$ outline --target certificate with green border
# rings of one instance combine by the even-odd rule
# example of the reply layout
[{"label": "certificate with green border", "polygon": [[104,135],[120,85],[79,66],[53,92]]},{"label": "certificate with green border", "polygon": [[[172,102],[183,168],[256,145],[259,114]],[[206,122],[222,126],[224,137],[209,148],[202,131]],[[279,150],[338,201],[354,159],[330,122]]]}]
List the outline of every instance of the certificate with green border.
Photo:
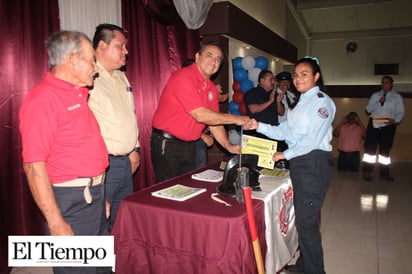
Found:
[{"label": "certificate with green border", "polygon": [[273,169],[274,163],[273,156],[277,150],[277,142],[275,141],[265,139],[251,136],[247,135],[242,135],[242,139],[241,142],[242,146],[241,150],[242,154],[257,154],[259,157],[258,162],[258,166],[265,168]]}]

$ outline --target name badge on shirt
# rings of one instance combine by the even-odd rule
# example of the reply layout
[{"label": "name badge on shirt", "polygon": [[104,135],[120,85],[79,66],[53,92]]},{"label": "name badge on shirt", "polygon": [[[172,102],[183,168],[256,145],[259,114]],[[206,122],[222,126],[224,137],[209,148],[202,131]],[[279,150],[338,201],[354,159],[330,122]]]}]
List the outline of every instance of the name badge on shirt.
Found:
[{"label": "name badge on shirt", "polygon": [[132,92],[132,87],[130,86],[127,87],[127,92]]}]

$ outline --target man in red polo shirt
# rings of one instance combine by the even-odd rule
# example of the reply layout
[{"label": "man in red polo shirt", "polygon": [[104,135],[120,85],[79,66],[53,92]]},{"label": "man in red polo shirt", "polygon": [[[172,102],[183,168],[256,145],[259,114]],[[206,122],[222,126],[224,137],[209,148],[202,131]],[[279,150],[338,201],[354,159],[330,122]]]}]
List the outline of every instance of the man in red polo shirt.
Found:
[{"label": "man in red polo shirt", "polygon": [[[106,222],[106,214],[104,194],[104,172],[108,164],[107,151],[96,120],[87,103],[88,91],[86,87],[93,85],[94,76],[97,71],[95,60],[94,51],[90,41],[83,33],[71,31],[63,31],[51,35],[47,41],[47,46],[50,70],[41,82],[33,88],[24,100],[20,110],[20,128],[22,139],[23,153],[23,167],[27,177],[29,186],[35,201],[44,216],[47,223],[47,230],[50,235],[100,235],[105,228]],[[80,273],[78,268],[55,267],[53,273]],[[96,267],[81,268],[82,273],[96,273]]]},{"label": "man in red polo shirt", "polygon": [[214,83],[210,80],[211,76],[217,72],[223,60],[223,52],[218,44],[214,42],[208,42],[203,45],[195,56],[195,64],[177,70],[169,79],[160,98],[159,104],[152,121],[153,130],[151,138],[151,154],[156,176],[156,181],[159,182],[176,176],[192,170],[196,168],[195,155],[195,141],[201,137],[202,130],[208,125],[213,136],[223,147],[231,153],[239,153],[239,145],[234,146],[230,143],[223,125],[228,124],[244,125],[251,119],[246,116],[237,116],[219,112],[219,94]]}]

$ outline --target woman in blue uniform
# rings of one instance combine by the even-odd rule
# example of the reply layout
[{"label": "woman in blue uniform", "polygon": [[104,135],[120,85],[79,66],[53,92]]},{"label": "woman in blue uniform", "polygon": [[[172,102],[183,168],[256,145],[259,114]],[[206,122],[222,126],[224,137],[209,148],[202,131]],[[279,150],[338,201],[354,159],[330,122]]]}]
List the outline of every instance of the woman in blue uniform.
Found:
[{"label": "woman in blue uniform", "polygon": [[273,139],[285,140],[289,148],[283,152],[278,152],[272,157],[276,161],[284,159],[289,160],[290,166],[290,175],[294,190],[294,202],[296,218],[296,226],[299,236],[300,256],[295,265],[285,267],[288,272],[303,272],[307,274],[324,274],[323,252],[319,229],[318,218],[329,184],[332,173],[333,162],[331,153],[332,125],[336,108],[330,97],[323,92],[323,81],[318,60],[313,57],[306,57],[301,59],[296,63],[293,76],[293,81],[296,88],[301,94],[299,103],[288,114],[288,119],[277,127],[257,122],[253,118],[246,127],[250,129],[255,129],[260,133],[264,134]]}]

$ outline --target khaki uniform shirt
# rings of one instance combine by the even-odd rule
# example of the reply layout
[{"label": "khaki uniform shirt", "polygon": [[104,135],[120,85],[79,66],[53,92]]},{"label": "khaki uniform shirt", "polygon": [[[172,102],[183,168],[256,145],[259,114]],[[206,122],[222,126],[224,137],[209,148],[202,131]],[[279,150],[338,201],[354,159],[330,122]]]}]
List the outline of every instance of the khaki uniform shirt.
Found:
[{"label": "khaki uniform shirt", "polygon": [[133,94],[131,87],[124,73],[119,70],[114,71],[111,76],[98,61],[97,64],[99,75],[95,80],[93,89],[90,92],[88,103],[96,118],[99,124],[103,138],[107,147],[109,154],[114,155],[125,155],[131,152],[136,147],[140,147],[138,136],[139,133],[138,128]]}]

